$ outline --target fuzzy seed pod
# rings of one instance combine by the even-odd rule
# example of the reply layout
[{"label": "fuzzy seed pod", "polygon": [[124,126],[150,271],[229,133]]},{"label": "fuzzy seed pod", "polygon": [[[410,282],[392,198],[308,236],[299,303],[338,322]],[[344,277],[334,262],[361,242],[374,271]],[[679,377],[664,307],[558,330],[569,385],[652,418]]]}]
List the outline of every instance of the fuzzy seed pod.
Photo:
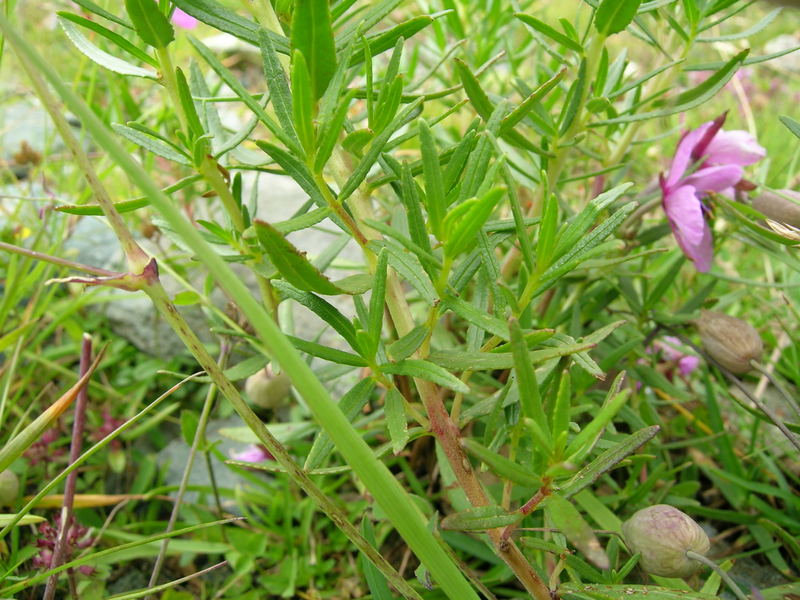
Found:
[{"label": "fuzzy seed pod", "polygon": [[702,311],[700,319],[696,322],[704,348],[712,358],[725,368],[735,374],[743,374],[751,370],[750,360],[759,360],[763,351],[763,344],[759,334],[754,328],[743,320],[714,311]]},{"label": "fuzzy seed pod", "polygon": [[792,190],[779,190],[776,192],[766,191],[752,199],[752,206],[768,218],[783,223],[800,228],[800,193]]},{"label": "fuzzy seed pod", "polygon": [[19,480],[16,474],[8,469],[0,472],[0,505],[5,507],[12,506],[19,496]]},{"label": "fuzzy seed pod", "polygon": [[649,573],[657,576],[686,578],[693,573],[702,565],[686,556],[686,551],[693,551],[704,556],[708,552],[710,545],[709,539],[701,527],[690,517],[681,511],[671,506],[662,504],[652,506],[638,511],[627,521],[622,526],[623,537],[631,553],[641,553],[640,566]]},{"label": "fuzzy seed pod", "polygon": [[245,383],[245,392],[255,406],[264,409],[274,409],[284,404],[288,398],[291,386],[290,378],[283,372],[276,375],[269,366],[267,366],[248,378]]}]

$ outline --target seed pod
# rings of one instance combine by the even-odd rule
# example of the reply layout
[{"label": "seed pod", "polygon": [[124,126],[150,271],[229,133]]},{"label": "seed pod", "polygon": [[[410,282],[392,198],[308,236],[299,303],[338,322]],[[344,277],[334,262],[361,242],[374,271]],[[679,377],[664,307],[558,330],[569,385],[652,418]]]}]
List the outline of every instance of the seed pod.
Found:
[{"label": "seed pod", "polygon": [[701,527],[690,517],[681,511],[671,506],[662,504],[652,506],[638,511],[627,521],[622,526],[623,537],[631,553],[641,553],[640,566],[650,574],[665,577],[688,577],[700,567],[699,563],[687,557],[685,552],[692,551],[705,556],[710,546],[709,539]]},{"label": "seed pod", "polygon": [[726,369],[735,374],[743,374],[751,370],[750,361],[759,359],[763,351],[763,343],[757,331],[750,325],[743,320],[714,311],[702,311],[701,317],[696,322],[704,348],[710,356]]},{"label": "seed pod", "polygon": [[0,506],[12,506],[19,496],[19,480],[16,474],[7,469],[0,473]]},{"label": "seed pod", "polygon": [[776,192],[766,191],[752,199],[752,206],[768,218],[776,221],[800,228],[800,193],[792,190],[779,190]]},{"label": "seed pod", "polygon": [[248,378],[245,384],[245,392],[255,406],[265,409],[273,409],[278,407],[285,403],[288,398],[291,385],[289,377],[283,372],[276,375],[269,366],[267,366]]}]

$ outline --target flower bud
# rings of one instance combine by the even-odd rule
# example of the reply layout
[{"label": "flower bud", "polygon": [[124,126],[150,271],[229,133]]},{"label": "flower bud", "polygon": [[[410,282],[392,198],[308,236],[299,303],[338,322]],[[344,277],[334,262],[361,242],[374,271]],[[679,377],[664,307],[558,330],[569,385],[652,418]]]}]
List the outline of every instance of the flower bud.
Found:
[{"label": "flower bud", "polygon": [[800,228],[800,192],[789,190],[778,190],[777,192],[767,191],[752,199],[752,206],[768,218],[776,221]]},{"label": "flower bud", "polygon": [[12,506],[19,496],[19,481],[17,475],[8,469],[0,472],[0,506]]},{"label": "flower bud", "polygon": [[248,378],[245,383],[245,392],[255,406],[265,409],[273,409],[278,407],[285,403],[288,398],[291,386],[290,378],[283,372],[276,375],[269,366],[267,366]]},{"label": "flower bud", "polygon": [[703,530],[692,518],[672,506],[660,504],[640,510],[622,525],[623,538],[631,553],[641,553],[640,566],[650,574],[665,577],[688,577],[702,565],[686,556],[686,551],[692,551],[704,556],[708,551],[711,543]]},{"label": "flower bud", "polygon": [[750,361],[759,359],[763,351],[763,343],[757,331],[749,324],[737,318],[713,311],[702,311],[700,319],[696,322],[703,345],[710,356],[726,369],[735,374],[743,374],[751,370]]}]

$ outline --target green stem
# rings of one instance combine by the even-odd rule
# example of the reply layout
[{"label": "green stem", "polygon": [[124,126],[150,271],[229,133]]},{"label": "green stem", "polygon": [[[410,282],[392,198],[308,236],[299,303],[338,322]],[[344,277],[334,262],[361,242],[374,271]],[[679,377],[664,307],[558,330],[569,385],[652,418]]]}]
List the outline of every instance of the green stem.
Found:
[{"label": "green stem", "polygon": [[728,574],[717,564],[713,561],[702,555],[690,550],[686,552],[686,556],[707,566],[716,572],[729,587],[739,600],[749,600],[748,596],[743,592]]}]

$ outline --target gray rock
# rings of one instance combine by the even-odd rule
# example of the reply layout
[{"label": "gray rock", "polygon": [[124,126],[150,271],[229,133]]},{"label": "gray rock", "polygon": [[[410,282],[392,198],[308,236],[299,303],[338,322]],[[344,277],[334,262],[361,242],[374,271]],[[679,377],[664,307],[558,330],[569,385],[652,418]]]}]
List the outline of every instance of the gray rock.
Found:
[{"label": "gray rock", "polygon": [[[156,457],[158,464],[167,466],[165,485],[176,486],[180,484],[189,455],[190,447],[182,438],[177,437],[158,453]],[[210,420],[207,432],[208,444],[216,444],[217,449],[226,457],[243,450],[247,444],[234,442],[220,434],[220,429],[242,427],[243,423],[239,417],[235,415],[226,419]],[[189,478],[189,486],[209,487],[209,492],[204,494],[204,502],[213,507],[214,501],[210,477],[205,458],[199,452],[195,458]],[[246,481],[212,453],[210,457],[217,487],[221,489],[232,489]],[[233,500],[222,495],[224,510],[236,514],[241,514]],[[188,491],[183,499],[187,503],[195,503],[201,499],[199,491]]]}]

